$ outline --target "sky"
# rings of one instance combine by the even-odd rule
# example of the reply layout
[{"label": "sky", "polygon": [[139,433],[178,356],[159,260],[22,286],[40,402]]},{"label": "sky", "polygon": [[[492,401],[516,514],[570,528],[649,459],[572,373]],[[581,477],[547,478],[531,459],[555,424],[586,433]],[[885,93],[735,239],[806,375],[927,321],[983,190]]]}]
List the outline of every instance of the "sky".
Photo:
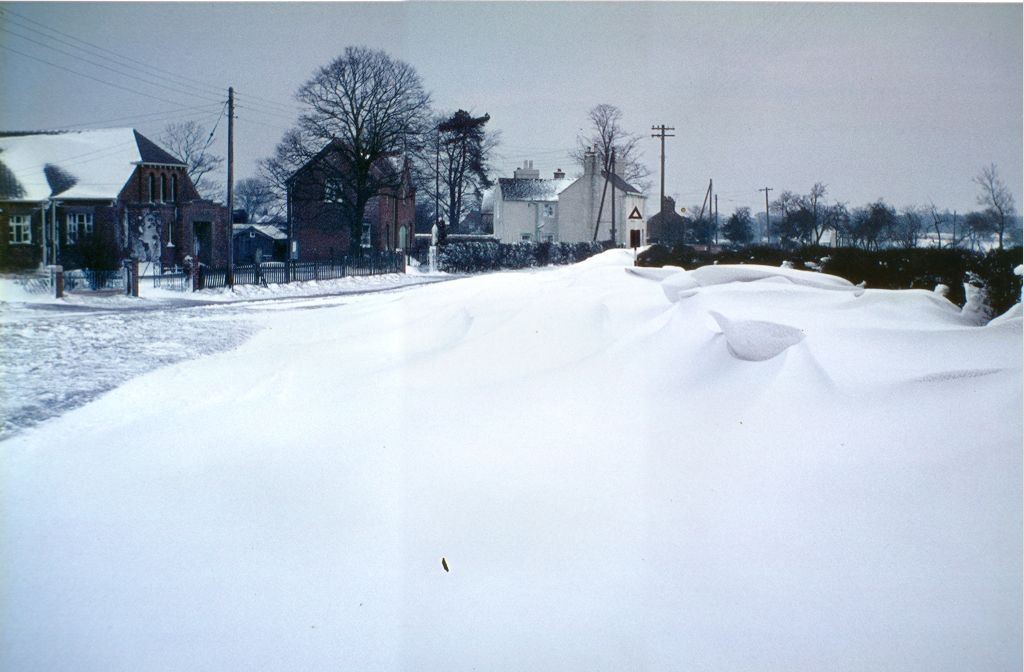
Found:
[{"label": "sky", "polygon": [[665,191],[682,205],[699,205],[712,178],[723,214],[742,206],[764,210],[762,187],[806,193],[816,181],[828,185],[828,198],[857,206],[882,198],[895,207],[931,205],[961,212],[976,208],[977,187],[971,178],[994,162],[1020,209],[1022,192],[1022,4],[909,4],[616,2],[452,3],[124,3],[0,3],[0,129],[13,130],[131,126],[156,141],[167,123],[194,120],[215,131],[211,148],[226,156],[227,133],[222,112],[228,86],[236,88],[235,178],[252,177],[297,116],[296,89],[350,45],[381,49],[415,67],[438,110],[487,113],[501,138],[491,177],[504,177],[528,159],[546,176],[559,167],[571,175],[581,171],[567,155],[588,128],[588,110],[602,102],[621,108],[625,129],[639,135],[643,159],[651,171],[650,213],[657,202],[660,147],[650,128],[661,123],[675,129],[666,141]]}]

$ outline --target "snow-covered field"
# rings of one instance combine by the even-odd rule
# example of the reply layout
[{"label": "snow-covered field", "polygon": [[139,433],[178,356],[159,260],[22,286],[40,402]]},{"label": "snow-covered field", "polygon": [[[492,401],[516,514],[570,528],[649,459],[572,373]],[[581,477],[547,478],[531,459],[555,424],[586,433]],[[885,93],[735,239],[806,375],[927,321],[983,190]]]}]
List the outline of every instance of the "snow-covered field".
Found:
[{"label": "snow-covered field", "polygon": [[[0,669],[23,670],[976,670],[1022,668],[1022,330],[1019,316],[979,328],[933,292],[863,290],[792,270],[754,280],[755,272],[627,273],[633,253],[609,252],[570,268],[483,276],[377,295],[170,311],[162,324],[175,330],[191,310],[197,322],[160,347],[187,353],[174,364],[146,350],[121,359],[134,370],[96,400],[20,432],[0,444]],[[209,347],[202,325],[226,337],[231,348]],[[100,334],[109,327],[98,313],[77,318]],[[39,375],[61,364],[46,358]]]}]

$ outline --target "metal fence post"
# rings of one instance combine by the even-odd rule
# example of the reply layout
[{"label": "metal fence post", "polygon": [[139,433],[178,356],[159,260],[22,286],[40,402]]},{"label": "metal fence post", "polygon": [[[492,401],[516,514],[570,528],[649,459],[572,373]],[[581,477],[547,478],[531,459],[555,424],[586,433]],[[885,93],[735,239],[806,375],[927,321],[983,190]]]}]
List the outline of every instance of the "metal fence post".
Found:
[{"label": "metal fence post", "polygon": [[131,282],[130,287],[131,296],[138,298],[139,296],[139,263],[138,259],[132,259],[130,266],[130,278]]}]

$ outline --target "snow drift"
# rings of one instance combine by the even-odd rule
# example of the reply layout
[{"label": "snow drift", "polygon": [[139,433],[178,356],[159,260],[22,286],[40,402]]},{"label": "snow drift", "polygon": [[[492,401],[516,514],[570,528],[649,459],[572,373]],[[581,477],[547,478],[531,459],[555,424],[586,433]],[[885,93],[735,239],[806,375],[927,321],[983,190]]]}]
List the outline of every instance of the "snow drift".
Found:
[{"label": "snow drift", "polygon": [[[252,337],[239,347],[143,374],[89,404],[0,443],[0,549],[5,593],[0,606],[0,668],[21,670],[232,669],[944,670],[1021,668],[1021,319],[978,328],[933,292],[853,291],[769,279],[703,285],[686,301],[669,301],[656,281],[623,273],[632,253],[609,252],[572,267],[528,273],[496,274],[305,309],[252,311]],[[712,312],[736,324],[767,322],[800,331],[800,341],[770,359],[742,362],[731,353]]]}]

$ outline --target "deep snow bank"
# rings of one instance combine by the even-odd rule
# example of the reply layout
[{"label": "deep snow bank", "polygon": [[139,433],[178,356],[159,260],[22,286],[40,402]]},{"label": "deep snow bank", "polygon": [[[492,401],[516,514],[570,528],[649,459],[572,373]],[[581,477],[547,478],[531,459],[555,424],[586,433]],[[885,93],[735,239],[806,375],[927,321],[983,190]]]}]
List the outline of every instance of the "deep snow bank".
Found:
[{"label": "deep snow bank", "polygon": [[[571,669],[612,670],[1013,669],[1021,666],[1021,320],[967,327],[959,310],[928,292],[840,291],[769,280],[708,285],[685,301],[669,302],[658,283],[622,272],[633,254],[613,251],[567,269],[477,277],[322,309],[253,313],[261,332],[237,349],[164,369],[131,381],[97,401],[0,444],[0,544],[5,570],[0,662],[3,669]],[[804,337],[767,361],[734,358],[711,311],[735,320],[789,325]]]}]

